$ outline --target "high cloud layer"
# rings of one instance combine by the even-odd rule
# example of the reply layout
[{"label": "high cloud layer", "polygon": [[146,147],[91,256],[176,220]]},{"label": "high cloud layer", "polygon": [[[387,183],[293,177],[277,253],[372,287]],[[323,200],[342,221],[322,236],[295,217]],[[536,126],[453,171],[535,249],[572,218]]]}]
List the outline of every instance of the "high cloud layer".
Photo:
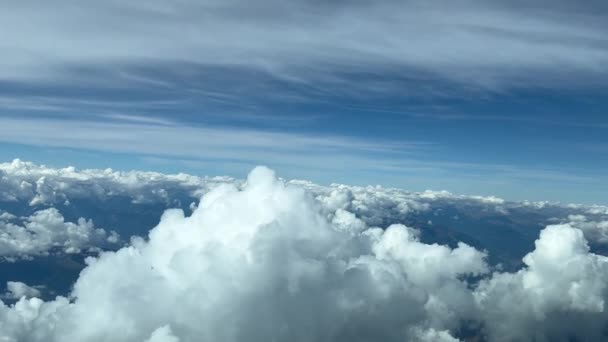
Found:
[{"label": "high cloud layer", "polygon": [[0,305],[0,341],[243,341],[454,341],[471,335],[484,337],[491,341],[557,341],[578,338],[582,340],[600,340],[606,325],[605,301],[607,297],[608,258],[590,252],[582,231],[567,224],[549,226],[542,231],[534,249],[523,260],[524,266],[519,272],[493,272],[486,262],[486,253],[461,242],[454,247],[420,242],[418,230],[395,223],[383,229],[371,226],[340,204],[333,210],[328,210],[329,203],[353,203],[340,194],[321,198],[310,190],[277,179],[268,168],[255,168],[242,186],[226,183],[206,193],[190,217],[179,209],[167,210],[147,239],[135,238],[128,247],[89,259],[69,298],[61,297],[46,302],[25,296],[12,306]]},{"label": "high cloud layer", "polygon": [[[6,80],[84,79],[87,84],[99,82],[107,84],[116,73],[123,82],[138,82],[148,85],[173,86],[173,77],[159,78],[158,73],[140,74],[148,69],[157,70],[159,64],[172,64],[176,74],[192,65],[210,66],[219,69],[252,69],[270,73],[278,79],[302,83],[314,81],[343,85],[349,80],[343,76],[356,69],[372,74],[388,70],[392,74],[413,77],[425,72],[488,87],[537,80],[529,75],[543,75],[543,84],[553,87],[568,85],[554,80],[561,74],[569,75],[570,83],[578,73],[601,79],[607,57],[604,41],[606,5],[603,1],[589,0],[576,5],[564,0],[524,2],[477,1],[456,2],[446,1],[391,1],[322,2],[311,0],[295,0],[288,3],[275,0],[250,1],[184,0],[174,3],[159,1],[102,2],[63,0],[54,5],[11,2],[0,15],[0,23],[13,34],[3,35],[0,45],[6,51],[0,69]],[[364,84],[362,93],[374,92],[378,86]],[[54,42],[52,55],[48,53],[49,41]],[[335,86],[332,90],[343,92],[345,87]],[[37,21],[36,28],[27,24],[29,20]],[[231,77],[224,77],[218,83],[225,83]],[[256,81],[257,88],[265,86]]]}]

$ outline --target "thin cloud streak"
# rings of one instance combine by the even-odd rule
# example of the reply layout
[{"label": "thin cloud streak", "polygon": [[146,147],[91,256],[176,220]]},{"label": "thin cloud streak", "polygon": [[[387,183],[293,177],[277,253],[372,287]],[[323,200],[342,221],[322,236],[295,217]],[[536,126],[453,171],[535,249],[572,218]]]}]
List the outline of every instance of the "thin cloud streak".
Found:
[{"label": "thin cloud streak", "polygon": [[21,144],[33,146],[79,149],[118,153],[130,153],[143,156],[169,158],[181,162],[219,161],[245,165],[269,164],[297,169],[301,172],[339,171],[345,168],[362,171],[389,172],[406,175],[411,174],[441,175],[452,174],[467,178],[472,177],[471,172],[477,173],[500,175],[509,179],[534,179],[551,182],[594,183],[594,178],[547,169],[533,169],[501,164],[437,161],[422,159],[442,147],[428,142],[372,142],[368,140],[337,136],[327,136],[281,133],[268,131],[227,127],[190,127],[177,124],[165,125],[138,120],[107,122],[90,120],[13,118],[0,116],[0,142]]},{"label": "thin cloud streak", "polygon": [[[553,87],[568,87],[570,84],[554,82],[562,75],[574,75],[583,85],[593,74],[599,81],[606,72],[603,66],[608,60],[608,44],[605,37],[606,28],[604,5],[590,1],[588,7],[580,5],[578,14],[566,6],[552,5],[552,11],[520,2],[516,7],[488,1],[450,2],[390,1],[324,4],[314,1],[297,1],[286,3],[271,0],[254,3],[239,0],[227,2],[205,1],[182,1],[168,5],[159,1],[107,2],[89,2],[64,0],[59,3],[31,5],[24,2],[8,3],[0,15],[1,48],[5,51],[0,67],[2,79],[32,81],[71,78],[67,66],[81,65],[83,70],[102,71],[113,65],[132,63],[140,65],[162,62],[178,64],[182,62],[225,67],[246,67],[272,74],[278,79],[305,84],[344,83],[343,73],[353,70],[364,70],[372,74],[390,67],[398,72],[421,71],[471,86],[492,89],[535,83]],[[171,81],[121,72],[133,81],[153,86],[172,87]],[[103,80],[106,72],[92,72],[82,77]]]},{"label": "thin cloud streak", "polygon": [[[93,149],[101,151],[203,158],[246,160],[253,162],[274,162],[283,164],[321,166],[326,162],[339,167],[338,163],[347,161],[354,156],[376,153],[402,156],[432,145],[424,142],[373,142],[360,139],[335,136],[316,136],[247,129],[208,127],[190,127],[179,125],[160,126],[155,124],[134,121],[104,122],[90,120],[13,118],[0,117],[0,141],[6,142],[40,146]],[[352,160],[360,163],[360,156]]]}]

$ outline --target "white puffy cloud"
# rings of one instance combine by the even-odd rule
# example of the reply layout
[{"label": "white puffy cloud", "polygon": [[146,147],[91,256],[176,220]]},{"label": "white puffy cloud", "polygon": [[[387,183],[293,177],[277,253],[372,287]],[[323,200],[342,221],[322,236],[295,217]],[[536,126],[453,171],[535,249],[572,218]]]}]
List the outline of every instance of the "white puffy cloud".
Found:
[{"label": "white puffy cloud", "polygon": [[603,244],[608,244],[608,217],[600,218],[597,220],[590,220],[584,215],[568,215],[569,224],[582,230],[584,233],[586,238],[591,241],[596,243]]},{"label": "white puffy cloud", "polygon": [[[495,250],[498,242],[494,241],[497,233],[515,239],[513,246],[520,248],[505,250],[500,259],[491,261],[516,264],[525,253],[542,227],[550,223],[567,222],[568,215],[588,215],[589,221],[602,222],[600,206],[567,205],[547,202],[513,202],[494,197],[468,196],[458,195],[445,191],[410,192],[405,190],[375,186],[353,186],[338,184],[323,186],[306,181],[292,180],[288,184],[308,190],[319,201],[321,208],[327,218],[337,225],[356,224],[385,227],[395,223],[406,223],[422,229],[425,241],[431,241],[434,237],[443,235],[442,242],[454,243],[460,238],[480,248]],[[144,235],[154,226],[165,208],[180,207],[190,212],[195,209],[200,196],[223,184],[233,184],[238,188],[242,187],[244,181],[227,177],[200,177],[184,174],[168,175],[154,172],[98,170],[79,170],[73,167],[52,168],[18,160],[0,165],[0,201],[15,214],[28,217],[41,208],[55,207],[65,216],[74,221],[79,217],[93,218],[97,223],[117,231],[123,236]],[[9,214],[2,212],[3,220],[10,221]],[[586,237],[593,241],[595,235],[586,233]],[[433,222],[433,229],[426,229],[429,221]],[[358,220],[352,221],[349,215]]]},{"label": "white puffy cloud", "polygon": [[461,341],[455,338],[446,331],[439,331],[432,329],[424,330],[414,329],[414,331],[412,339],[421,342],[456,342]]},{"label": "white puffy cloud", "polygon": [[15,215],[5,215],[8,221],[0,220],[0,257],[9,258],[29,257],[35,255],[42,255],[47,254],[55,249],[67,253],[78,253],[86,249],[92,249],[118,243],[120,238],[116,232],[107,232],[103,229],[94,227],[93,221],[81,218],[76,222],[67,222],[57,209],[51,208],[37,211],[30,216],[25,218],[21,224],[9,221],[16,219]]},{"label": "white puffy cloud", "polygon": [[[586,215],[589,222],[600,222],[608,220],[601,212],[602,206],[589,206],[544,202],[513,202],[495,197],[465,196],[443,191],[410,192],[405,190],[378,186],[354,186],[339,184],[324,186],[301,180],[290,180],[288,184],[305,189],[317,199],[324,215],[337,226],[361,225],[386,227],[395,223],[404,223],[422,230],[423,241],[439,241],[453,245],[459,240],[465,241],[481,249],[487,248],[495,253],[490,262],[517,266],[542,227],[548,224],[569,222],[568,215]],[[97,170],[79,170],[73,167],[52,168],[18,160],[0,165],[0,202],[12,213],[1,212],[0,218],[5,221],[11,221],[8,215],[29,216],[41,208],[56,207],[69,221],[76,221],[80,217],[92,218],[99,225],[115,230],[126,238],[135,235],[143,236],[156,224],[164,208],[178,207],[190,212],[195,209],[200,196],[223,184],[232,184],[240,189],[245,181],[228,177],[200,177],[184,174],[168,175],[156,172]],[[583,230],[595,249],[601,226]],[[503,248],[496,238],[499,234],[510,240],[511,248]]]},{"label": "white puffy cloud", "polygon": [[17,218],[18,217],[10,213],[6,212],[2,212],[0,215],[0,220],[7,221],[13,220]]},{"label": "white puffy cloud", "polygon": [[[395,220],[448,203],[494,209],[495,205],[506,206],[512,211],[530,205],[443,194],[439,199],[399,190],[376,187],[320,186],[298,181],[287,182],[276,179],[272,171],[257,167],[244,182],[217,182],[203,197],[190,216],[178,209],[167,210],[147,238],[133,238],[130,246],[89,259],[68,298],[60,297],[47,302],[25,296],[12,305],[0,304],[0,341],[138,341],[157,342],[220,341],[456,341],[472,330],[489,341],[565,341],[570,337],[591,341],[600,341],[608,324],[605,304],[608,297],[608,258],[592,253],[583,232],[573,222],[588,222],[581,216],[566,217],[572,224],[552,225],[542,230],[533,251],[523,258],[524,267],[516,272],[490,272],[485,253],[461,242],[454,247],[420,242],[418,230],[399,224]],[[40,215],[42,222],[59,221],[55,212],[48,210]],[[563,210],[563,206],[547,204],[541,210]],[[385,229],[375,227],[374,222],[390,222]],[[581,207],[564,212],[572,214],[588,209]]]},{"label": "white puffy cloud", "polygon": [[608,208],[607,206],[603,206],[595,205],[590,207],[585,211],[589,214],[601,215],[605,215],[608,216]]},{"label": "white puffy cloud", "polygon": [[0,163],[0,201],[28,201],[31,206],[44,205],[51,205],[59,203],[69,204],[70,200],[86,198],[104,200],[112,197],[125,196],[135,203],[146,202],[163,202],[168,204],[175,205],[176,199],[176,192],[198,197],[216,184],[236,181],[228,177],[199,177],[183,174],[169,175],[153,172],[132,171],[124,172],[114,171],[110,169],[100,170],[78,170],[73,167],[61,168],[52,168],[16,159],[9,163]]},{"label": "white puffy cloud", "polygon": [[41,293],[38,288],[29,286],[25,283],[12,281],[8,281],[6,287],[7,287],[7,291],[3,298],[14,299],[19,299],[23,297],[29,297],[27,298],[36,297],[40,297]]},{"label": "white puffy cloud", "polygon": [[316,200],[303,190],[276,180],[270,170],[260,167],[251,173],[242,191],[230,184],[219,187],[205,195],[195,212],[188,218],[179,210],[167,210],[158,226],[151,231],[148,240],[135,239],[131,246],[92,258],[74,286],[72,305],[64,298],[45,303],[24,298],[12,307],[2,307],[4,324],[13,324],[9,337],[21,341],[58,341],[75,340],[98,341],[193,341],[204,340],[239,341],[245,339],[252,341],[285,340],[302,341],[403,340],[431,329],[447,339],[448,333],[439,331],[458,328],[459,320],[474,308],[474,299],[462,277],[486,272],[485,254],[463,244],[454,249],[419,242],[415,231],[402,225],[393,225],[386,230],[359,225],[334,225],[327,219]]},{"label": "white puffy cloud", "polygon": [[524,258],[525,268],[515,273],[496,273],[491,278],[483,280],[474,293],[481,310],[486,318],[484,322],[486,331],[492,341],[570,341],[572,337],[582,341],[599,341],[605,338],[603,334],[607,321],[605,301],[608,297],[608,258],[591,253],[581,230],[574,228],[569,225],[551,225],[542,231],[536,243],[536,249]]},{"label": "white puffy cloud", "polygon": [[317,199],[322,203],[324,210],[331,214],[341,209],[354,213],[361,219],[370,225],[381,225],[390,222],[397,222],[413,212],[418,212],[428,210],[429,206],[420,202],[417,194],[397,189],[388,189],[377,186],[360,187],[335,184],[328,188],[316,186],[313,184],[300,183],[296,182],[297,185],[303,186],[310,191],[316,194]]},{"label": "white puffy cloud", "polygon": [[179,339],[173,335],[170,326],[164,326],[157,329],[151,334],[150,338],[145,341],[146,342],[179,342]]},{"label": "white puffy cloud", "polygon": [[[172,175],[154,172],[134,171],[125,172],[94,169],[79,170],[73,167],[53,168],[16,159],[9,163],[0,163],[0,201],[11,202],[25,201],[35,208],[52,205],[76,203],[82,199],[104,201],[119,197],[128,198],[133,204],[152,203],[161,203],[169,207],[184,207],[219,185],[226,184],[233,184],[238,187],[243,186],[243,181],[229,177],[200,177],[181,173]],[[475,208],[475,210],[509,216],[514,210],[526,210],[548,216],[543,212],[559,213],[563,220],[569,215],[608,213],[605,206],[589,206],[543,202],[511,202],[497,197],[469,196],[458,195],[445,191],[410,192],[405,190],[378,186],[354,186],[339,184],[324,186],[301,180],[290,180],[289,184],[305,189],[316,197],[321,203],[325,212],[332,217],[338,209],[349,211],[369,225],[386,225],[403,221],[408,216],[443,208],[450,205],[460,208]],[[186,199],[190,201],[182,203]]]}]

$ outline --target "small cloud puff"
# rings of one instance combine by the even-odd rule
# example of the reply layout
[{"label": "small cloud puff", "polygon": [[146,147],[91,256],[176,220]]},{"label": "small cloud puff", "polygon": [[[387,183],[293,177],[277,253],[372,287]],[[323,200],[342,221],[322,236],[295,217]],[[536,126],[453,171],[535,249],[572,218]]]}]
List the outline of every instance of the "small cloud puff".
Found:
[{"label": "small cloud puff", "polygon": [[2,297],[15,300],[25,297],[25,298],[40,297],[41,293],[39,289],[42,286],[31,287],[24,283],[12,281],[8,281],[6,286],[7,290],[6,294]]},{"label": "small cloud puff", "polygon": [[94,249],[118,243],[120,239],[116,232],[107,232],[103,229],[94,227],[93,221],[80,218],[75,223],[67,222],[57,209],[50,208],[34,212],[31,216],[24,218],[22,223],[13,222],[17,217],[13,215],[1,215],[0,220],[0,257],[12,259],[17,258],[26,258],[37,255],[45,255],[55,250],[67,253],[78,253],[84,250]]}]

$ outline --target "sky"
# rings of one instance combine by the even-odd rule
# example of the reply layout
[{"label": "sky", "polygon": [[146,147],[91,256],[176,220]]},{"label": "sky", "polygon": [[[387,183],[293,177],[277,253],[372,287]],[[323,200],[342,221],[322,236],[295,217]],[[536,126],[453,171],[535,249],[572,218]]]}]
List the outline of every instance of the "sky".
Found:
[{"label": "sky", "polygon": [[494,195],[515,200],[538,200],[608,204],[608,127],[608,3],[604,1],[369,1],[267,0],[254,2],[242,0],[118,1],[82,1],[63,0],[52,2],[24,1],[3,3],[0,19],[0,161],[18,158],[57,167],[69,165],[124,170],[137,169],[244,177],[255,165],[268,165],[284,177],[306,179],[321,183],[378,184],[418,191],[433,189],[473,195]]}]

